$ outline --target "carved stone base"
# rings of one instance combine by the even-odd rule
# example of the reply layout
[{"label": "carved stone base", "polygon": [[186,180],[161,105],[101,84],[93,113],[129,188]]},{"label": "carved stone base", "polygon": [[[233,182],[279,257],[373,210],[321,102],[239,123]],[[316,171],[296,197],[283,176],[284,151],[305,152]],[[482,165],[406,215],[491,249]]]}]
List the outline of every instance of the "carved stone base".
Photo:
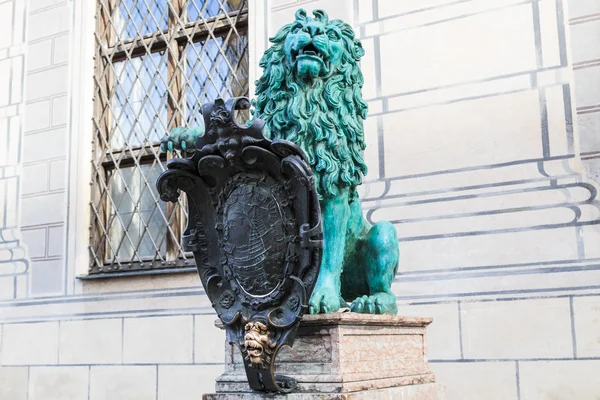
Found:
[{"label": "carved stone base", "polygon": [[[332,314],[304,315],[293,348],[284,348],[277,357],[276,374],[291,376],[299,383],[293,393],[277,398],[293,400],[318,399],[366,399],[445,400],[445,391],[443,385],[435,383],[435,378],[429,367],[426,356],[426,327],[432,320],[428,318],[365,315],[352,313],[336,313]],[[270,398],[274,396],[251,391],[247,382],[242,358],[238,349],[228,345],[226,352],[226,366],[224,374],[217,379],[216,394],[206,394],[203,398],[207,400],[236,399],[244,400]]]}]

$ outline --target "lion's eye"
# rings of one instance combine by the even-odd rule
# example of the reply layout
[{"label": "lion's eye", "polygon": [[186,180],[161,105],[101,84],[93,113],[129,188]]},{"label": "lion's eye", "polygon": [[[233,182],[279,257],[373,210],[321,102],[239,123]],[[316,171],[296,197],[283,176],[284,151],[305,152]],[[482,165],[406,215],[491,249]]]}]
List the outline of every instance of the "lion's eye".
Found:
[{"label": "lion's eye", "polygon": [[327,34],[328,34],[328,38],[331,40],[338,40],[339,38],[339,37],[338,33],[334,30],[329,30]]},{"label": "lion's eye", "polygon": [[292,27],[291,32],[292,33],[296,33],[300,30],[300,26],[296,25],[297,26]]}]

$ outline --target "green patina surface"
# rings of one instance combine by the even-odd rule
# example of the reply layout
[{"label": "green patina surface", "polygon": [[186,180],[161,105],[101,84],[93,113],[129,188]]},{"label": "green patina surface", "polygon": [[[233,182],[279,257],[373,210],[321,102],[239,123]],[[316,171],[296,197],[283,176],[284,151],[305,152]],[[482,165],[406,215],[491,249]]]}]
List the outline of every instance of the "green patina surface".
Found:
[{"label": "green patina surface", "polygon": [[[263,75],[256,83],[255,115],[266,121],[265,136],[289,140],[301,146],[307,155],[315,176],[323,215],[324,250],[320,274],[310,302],[310,313],[334,312],[350,304],[351,311],[375,314],[397,314],[396,298],[390,289],[397,270],[399,255],[397,234],[392,224],[384,221],[372,225],[364,219],[361,204],[356,191],[367,171],[363,156],[365,146],[363,122],[367,114],[367,106],[362,97],[363,78],[358,63],[364,52],[350,25],[340,20],[329,20],[325,11],[315,10],[310,18],[303,9],[297,11],[295,21],[281,28],[271,40],[272,44],[261,59]],[[203,128],[175,128],[163,142],[163,149],[171,151],[175,148],[192,151],[197,137],[203,134]]]}]

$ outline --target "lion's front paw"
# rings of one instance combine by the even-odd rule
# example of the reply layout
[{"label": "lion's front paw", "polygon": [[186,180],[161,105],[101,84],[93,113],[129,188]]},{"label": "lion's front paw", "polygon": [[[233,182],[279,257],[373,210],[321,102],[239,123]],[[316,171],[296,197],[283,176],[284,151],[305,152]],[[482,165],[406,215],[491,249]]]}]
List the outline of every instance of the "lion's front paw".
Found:
[{"label": "lion's front paw", "polygon": [[364,296],[356,298],[350,306],[351,312],[371,314],[386,314],[397,315],[397,305],[395,296],[387,293],[376,293],[370,296]]},{"label": "lion's front paw", "polygon": [[193,128],[177,127],[172,130],[169,134],[161,139],[161,150],[173,152],[176,150],[181,150],[185,152],[193,152],[195,148],[196,139],[204,134],[204,128],[202,127]]},{"label": "lion's front paw", "polygon": [[341,305],[340,302],[340,295],[334,288],[328,287],[318,287],[314,290],[309,303],[309,314],[327,313],[339,311]]}]

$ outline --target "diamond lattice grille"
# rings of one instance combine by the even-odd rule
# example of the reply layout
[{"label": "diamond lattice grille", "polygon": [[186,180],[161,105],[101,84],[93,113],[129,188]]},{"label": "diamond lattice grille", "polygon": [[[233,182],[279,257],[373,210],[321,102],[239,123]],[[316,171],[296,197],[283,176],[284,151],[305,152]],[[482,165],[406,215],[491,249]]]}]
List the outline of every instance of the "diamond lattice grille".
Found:
[{"label": "diamond lattice grille", "polygon": [[99,0],[97,5],[95,99],[92,195],[91,209],[92,213],[90,252],[91,260],[89,272],[95,274],[193,265],[193,259],[183,251],[180,242],[186,216],[183,198],[178,204],[166,204],[160,200],[154,185],[159,174],[164,170],[168,155],[160,150],[159,140],[176,126],[197,126],[203,123],[200,111],[202,103],[248,94],[247,5],[245,0]]}]

